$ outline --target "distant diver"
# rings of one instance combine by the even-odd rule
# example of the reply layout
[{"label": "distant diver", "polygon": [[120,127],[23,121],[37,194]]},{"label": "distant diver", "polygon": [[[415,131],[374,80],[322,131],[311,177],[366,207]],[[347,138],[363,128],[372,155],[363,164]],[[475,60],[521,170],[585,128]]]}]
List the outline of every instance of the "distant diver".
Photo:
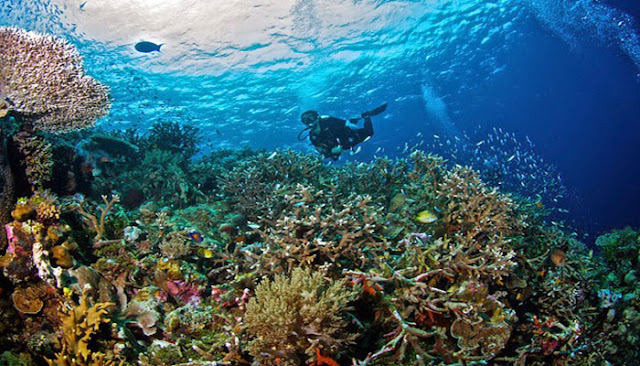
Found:
[{"label": "distant diver", "polygon": [[335,117],[329,116],[320,116],[318,112],[314,110],[308,110],[301,115],[301,122],[307,126],[298,136],[298,140],[304,140],[307,136],[300,138],[303,132],[309,130],[309,136],[311,143],[315,146],[317,151],[325,157],[336,161],[344,150],[349,150],[353,153],[353,149],[356,145],[369,139],[374,133],[371,117],[383,113],[386,109],[388,103],[384,103],[383,105],[361,114],[361,118],[354,118],[347,121],[352,124],[357,124],[360,119],[364,119],[364,128],[352,128],[346,125],[347,120]]},{"label": "distant diver", "polygon": [[160,47],[164,44],[156,44],[152,42],[144,41],[140,41],[142,42],[138,42],[134,47],[139,52],[145,53],[149,53],[155,51],[161,52],[160,51]]}]

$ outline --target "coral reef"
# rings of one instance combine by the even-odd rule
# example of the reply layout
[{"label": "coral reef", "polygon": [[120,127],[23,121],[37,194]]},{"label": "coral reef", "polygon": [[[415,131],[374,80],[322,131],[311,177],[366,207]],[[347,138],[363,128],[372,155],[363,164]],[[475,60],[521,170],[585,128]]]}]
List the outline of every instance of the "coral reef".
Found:
[{"label": "coral reef", "polygon": [[[370,163],[324,166],[317,158],[288,150],[272,152],[214,152],[194,162],[178,151],[156,148],[141,136],[100,137],[78,134],[74,152],[109,158],[118,162],[98,164],[84,183],[89,194],[58,197],[39,191],[19,200],[11,209],[11,221],[5,227],[9,244],[0,259],[0,292],[11,296],[0,297],[0,347],[13,351],[2,358],[54,364],[227,365],[468,365],[621,364],[637,357],[640,323],[639,234],[631,229],[615,231],[597,239],[600,256],[556,223],[545,220],[546,209],[487,185],[470,167],[450,166],[442,159],[416,150],[407,160],[378,159]],[[143,148],[128,147],[123,155],[96,146],[120,146],[122,138]],[[116,192],[128,192],[139,189],[131,204],[120,204]],[[112,191],[111,197],[94,193]]]},{"label": "coral reef", "polygon": [[183,125],[177,122],[171,121],[162,121],[154,123],[149,132],[145,142],[148,146],[182,155],[187,159],[191,158],[198,150],[197,144],[199,139],[199,129],[191,125]]},{"label": "coral reef", "polygon": [[335,355],[354,341],[356,335],[348,332],[347,327],[348,322],[346,312],[349,308],[349,302],[353,300],[356,293],[347,287],[345,281],[338,281],[328,284],[321,274],[299,269],[293,270],[290,277],[283,275],[278,276],[272,281],[262,282],[256,289],[256,295],[248,304],[245,319],[249,331],[256,335],[250,343],[249,351],[261,365],[297,365],[309,363],[315,358],[317,349],[326,354]]},{"label": "coral reef", "polygon": [[73,46],[62,39],[14,28],[0,27],[0,47],[3,51],[0,55],[0,94],[8,105],[9,113],[18,119],[31,124],[36,128],[49,131],[59,131],[84,128],[92,125],[96,119],[104,115],[109,107],[108,89],[98,82],[84,73],[82,59]]},{"label": "coral reef", "polygon": [[[13,175],[7,158],[5,138],[4,133],[5,133],[4,129],[0,129],[0,225],[4,225],[10,221],[11,219],[10,213],[14,205],[16,197],[16,188],[14,182]],[[0,229],[0,250],[6,248],[6,235]]]}]

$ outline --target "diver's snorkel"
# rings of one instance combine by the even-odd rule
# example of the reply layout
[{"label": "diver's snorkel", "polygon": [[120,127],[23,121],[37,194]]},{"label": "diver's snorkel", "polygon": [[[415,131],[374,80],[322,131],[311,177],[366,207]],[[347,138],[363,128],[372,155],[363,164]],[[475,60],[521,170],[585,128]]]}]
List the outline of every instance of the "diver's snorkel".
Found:
[{"label": "diver's snorkel", "polygon": [[308,137],[309,137],[309,133],[305,136],[301,138],[302,134],[306,131],[310,130],[313,127],[311,126],[307,126],[306,128],[299,132],[298,137],[297,137],[299,141],[303,141],[304,140]]}]

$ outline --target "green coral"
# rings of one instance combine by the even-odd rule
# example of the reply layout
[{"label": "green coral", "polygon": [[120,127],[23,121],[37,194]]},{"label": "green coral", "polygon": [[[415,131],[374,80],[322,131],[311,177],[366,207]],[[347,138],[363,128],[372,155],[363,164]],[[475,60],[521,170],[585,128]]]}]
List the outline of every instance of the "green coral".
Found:
[{"label": "green coral", "polygon": [[296,268],[290,276],[281,275],[261,283],[256,289],[256,296],[248,304],[245,320],[248,331],[256,336],[249,344],[249,351],[260,365],[298,365],[312,362],[318,349],[325,355],[334,355],[354,341],[356,335],[348,332],[346,314],[350,310],[349,303],[355,298],[356,292],[348,288],[344,281],[327,282],[320,273]]},{"label": "green coral", "polygon": [[612,231],[611,233],[604,234],[596,239],[596,245],[600,247],[603,255],[606,261],[613,264],[631,264],[635,263],[637,266],[640,244],[640,233],[635,231],[629,227],[626,228]]},{"label": "green coral", "polygon": [[4,351],[0,356],[0,366],[26,366],[33,365],[34,362],[29,355],[25,354],[16,354],[9,351]]}]

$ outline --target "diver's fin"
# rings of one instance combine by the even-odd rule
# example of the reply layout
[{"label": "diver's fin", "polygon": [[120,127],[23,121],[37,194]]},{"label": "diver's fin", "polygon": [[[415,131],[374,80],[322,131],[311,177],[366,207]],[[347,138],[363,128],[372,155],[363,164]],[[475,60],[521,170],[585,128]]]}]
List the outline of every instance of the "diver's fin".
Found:
[{"label": "diver's fin", "polygon": [[362,115],[363,117],[374,116],[378,115],[382,113],[386,110],[387,106],[387,103],[385,103],[369,111],[363,113]]}]

